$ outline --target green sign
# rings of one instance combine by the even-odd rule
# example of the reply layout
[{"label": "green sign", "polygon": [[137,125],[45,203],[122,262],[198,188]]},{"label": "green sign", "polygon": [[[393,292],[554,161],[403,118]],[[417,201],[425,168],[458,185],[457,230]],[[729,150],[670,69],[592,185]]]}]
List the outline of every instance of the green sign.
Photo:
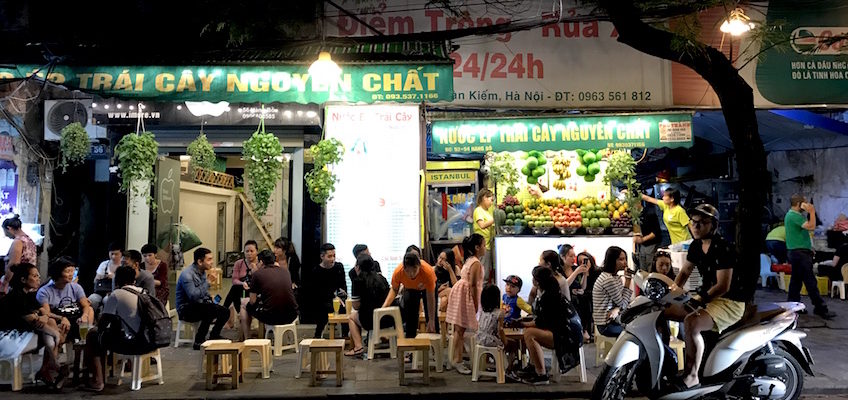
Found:
[{"label": "green sign", "polygon": [[[766,50],[756,69],[756,84],[762,96],[773,103],[782,104],[848,104],[848,42],[845,38],[848,34],[848,11],[843,0],[826,0],[800,3],[796,0],[773,0],[769,2],[766,22],[768,26],[779,25],[782,38],[773,40],[778,43],[788,43],[788,46],[776,47]],[[842,37],[842,40],[827,40],[833,37]]]},{"label": "green sign", "polygon": [[[453,70],[450,64],[405,65],[401,64],[358,64],[354,65],[341,65],[342,73],[337,83],[328,85],[315,80],[308,74],[308,65],[241,66],[56,66],[46,78],[51,82],[107,97],[115,96],[127,99],[169,101],[224,101],[241,103],[264,102],[323,103],[329,101],[372,103],[381,101],[392,102],[432,102],[453,100]],[[40,67],[36,65],[19,65],[14,68],[0,68],[0,81],[30,76]],[[46,71],[42,70],[37,75],[43,78]]]},{"label": "green sign", "polygon": [[685,113],[669,114],[617,115],[518,119],[448,121],[437,121],[432,124],[432,152],[438,154],[469,153],[483,153],[491,151],[568,150],[600,148],[623,148],[690,147],[693,141],[691,114]]}]

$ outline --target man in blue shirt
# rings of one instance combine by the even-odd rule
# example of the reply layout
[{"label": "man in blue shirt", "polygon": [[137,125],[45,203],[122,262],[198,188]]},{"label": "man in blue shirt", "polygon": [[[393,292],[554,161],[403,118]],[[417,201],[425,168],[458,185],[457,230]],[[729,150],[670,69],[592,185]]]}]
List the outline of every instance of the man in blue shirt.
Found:
[{"label": "man in blue shirt", "polygon": [[179,319],[188,322],[200,322],[195,336],[193,348],[198,351],[201,345],[206,339],[206,335],[213,320],[214,325],[208,339],[221,339],[221,330],[229,318],[229,312],[227,308],[214,303],[208,291],[209,287],[206,277],[206,271],[212,268],[214,262],[211,250],[202,247],[194,250],[194,263],[183,270],[178,279],[176,290],[176,307]]}]

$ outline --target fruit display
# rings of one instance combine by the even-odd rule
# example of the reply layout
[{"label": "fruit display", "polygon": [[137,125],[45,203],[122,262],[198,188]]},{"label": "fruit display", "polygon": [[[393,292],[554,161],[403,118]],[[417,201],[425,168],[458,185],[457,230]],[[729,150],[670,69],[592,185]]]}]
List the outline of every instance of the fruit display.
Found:
[{"label": "fruit display", "polygon": [[552,172],[558,176],[552,183],[552,188],[559,190],[566,190],[567,184],[565,180],[571,177],[571,173],[569,169],[571,160],[566,159],[560,155],[556,155],[552,161]]},{"label": "fruit display", "polygon": [[576,150],[580,164],[575,171],[578,176],[582,176],[586,182],[594,182],[596,176],[600,171],[600,166],[599,162],[604,156],[606,152],[606,149],[596,150],[585,150],[580,149]]},{"label": "fruit display", "polygon": [[517,199],[510,195],[506,195],[502,203],[500,204],[495,212],[495,220],[498,225],[511,226],[526,226],[527,222],[525,221],[524,208]]},{"label": "fruit display", "polygon": [[540,177],[544,175],[547,171],[545,167],[547,160],[544,153],[536,150],[532,150],[522,155],[522,159],[527,160],[526,164],[521,168],[521,173],[526,176],[526,180],[528,184],[534,184],[538,183]]}]

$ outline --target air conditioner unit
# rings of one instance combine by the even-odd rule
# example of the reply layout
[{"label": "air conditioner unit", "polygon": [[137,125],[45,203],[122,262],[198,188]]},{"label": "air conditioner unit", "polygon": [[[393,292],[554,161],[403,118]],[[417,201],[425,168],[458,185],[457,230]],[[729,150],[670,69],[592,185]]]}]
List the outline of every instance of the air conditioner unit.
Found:
[{"label": "air conditioner unit", "polygon": [[44,139],[50,141],[58,141],[61,137],[61,130],[66,126],[74,122],[78,122],[84,127],[91,141],[107,137],[105,127],[97,126],[94,122],[92,111],[92,99],[80,99],[78,100],[45,100],[44,105]]}]

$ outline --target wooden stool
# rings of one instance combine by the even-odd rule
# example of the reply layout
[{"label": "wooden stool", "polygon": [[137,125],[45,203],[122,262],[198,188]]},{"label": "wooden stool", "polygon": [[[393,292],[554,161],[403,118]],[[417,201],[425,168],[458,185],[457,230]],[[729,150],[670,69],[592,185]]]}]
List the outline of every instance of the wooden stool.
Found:
[{"label": "wooden stool", "polygon": [[[319,374],[327,374],[336,373],[336,386],[342,386],[343,376],[343,354],[345,342],[343,339],[338,339],[328,340],[318,339],[312,341],[309,350],[311,354],[311,363],[310,370],[312,375],[311,380],[311,385],[316,387]],[[323,370],[318,367],[319,360],[321,353],[335,353],[336,362],[334,370],[327,369]]]},{"label": "wooden stool", "polygon": [[[488,376],[495,377],[497,383],[505,383],[505,358],[504,349],[500,347],[488,347],[476,344],[473,351],[472,366],[472,382],[477,382],[480,376]],[[487,354],[492,356],[495,362],[496,373],[486,372],[486,362],[481,362],[481,358],[485,357]]]},{"label": "wooden stool", "polygon": [[678,370],[681,371],[684,369],[684,354],[685,342],[673,336],[670,340],[669,346],[676,351],[677,358]]},{"label": "wooden stool", "polygon": [[[298,330],[299,318],[296,318],[291,324],[279,325],[265,325],[262,331],[264,331],[264,337],[267,338],[269,333],[273,333],[273,348],[274,356],[281,356],[283,351],[293,349],[297,352],[299,351]],[[288,345],[284,345],[284,340],[287,333],[291,333],[293,338],[292,342]]]},{"label": "wooden stool", "polygon": [[[210,344],[205,350],[204,348],[204,355],[206,359],[206,390],[212,390],[220,377],[229,377],[231,380],[231,388],[238,389],[239,382],[243,380],[243,369],[242,356],[244,348],[244,343],[232,343],[228,344],[222,343]],[[227,372],[219,373],[218,363],[221,356],[228,356],[232,361],[232,368]]]},{"label": "wooden stool", "polygon": [[72,383],[77,386],[80,382],[81,372],[81,368],[83,363],[83,359],[82,355],[85,344],[84,342],[77,342],[73,344],[74,357],[72,370],[73,376]]},{"label": "wooden stool", "polygon": [[[310,350],[312,342],[320,339],[303,339],[299,344],[299,350],[297,353],[297,358],[296,363],[298,367],[295,374],[295,378],[299,380],[304,369],[309,368],[310,356]],[[322,370],[329,368],[329,361],[327,360],[326,353],[321,353],[319,360],[320,365],[316,368]],[[307,367],[304,367],[303,363],[307,363]]]},{"label": "wooden stool", "polygon": [[[413,339],[399,338],[397,344],[397,357],[399,365],[399,381],[400,385],[406,385],[405,373],[423,373],[423,380],[424,384],[429,385],[429,351],[431,344],[430,340],[426,339]],[[423,367],[421,370],[415,369],[406,370],[405,365],[405,352],[412,352],[420,357],[423,361]],[[413,367],[415,366],[413,362]]]},{"label": "wooden stool", "polygon": [[349,321],[349,314],[338,314],[328,313],[328,321],[327,326],[329,329],[329,336],[330,340],[335,340],[335,333],[336,329],[335,329],[337,325],[347,325]]},{"label": "wooden stool", "polygon": [[[431,333],[419,333],[415,339],[424,339],[430,341],[430,351],[433,355],[433,358],[435,362],[436,372],[443,373],[444,363],[444,347],[441,334]],[[418,353],[413,353],[413,368],[418,368],[419,361]]]},{"label": "wooden stool", "polygon": [[[205,349],[209,346],[216,343],[221,344],[228,344],[233,342],[228,339],[216,339],[214,340],[208,340],[201,344],[201,350]],[[221,367],[224,372],[228,371],[230,367],[230,361],[228,357],[222,355],[221,362]],[[205,371],[205,358],[203,353],[201,353],[200,360],[200,364],[199,368],[203,374]]]},{"label": "wooden stool", "polygon": [[269,339],[250,339],[244,341],[244,352],[243,356],[244,370],[247,371],[250,369],[250,358],[252,353],[256,353],[259,357],[260,366],[259,370],[260,371],[264,380],[270,378],[271,366],[271,343]]},{"label": "wooden stool", "polygon": [[221,289],[222,281],[222,272],[223,272],[221,268],[212,268],[207,271],[207,280],[209,284],[209,289]]}]

